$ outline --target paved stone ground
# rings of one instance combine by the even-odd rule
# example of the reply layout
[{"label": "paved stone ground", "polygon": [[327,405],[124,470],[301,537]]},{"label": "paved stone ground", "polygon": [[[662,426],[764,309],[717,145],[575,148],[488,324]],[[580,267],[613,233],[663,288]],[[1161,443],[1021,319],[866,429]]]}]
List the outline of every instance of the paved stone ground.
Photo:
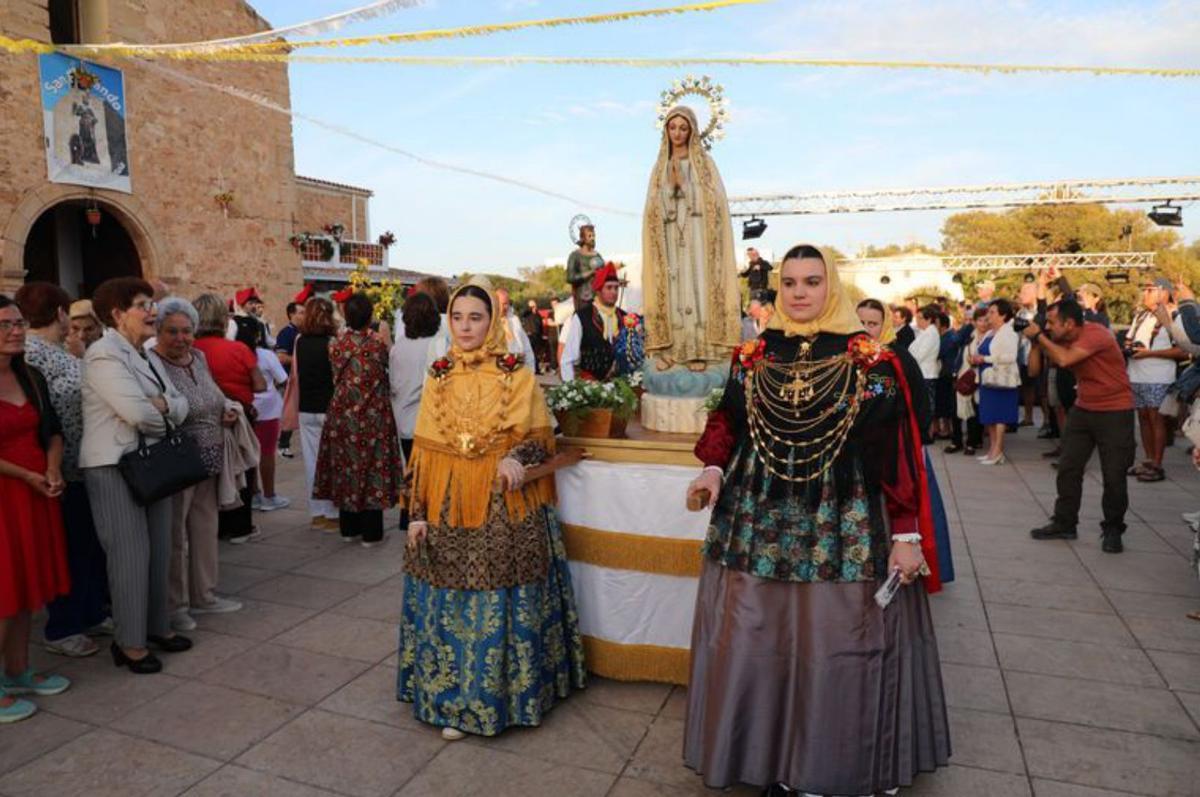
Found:
[{"label": "paved stone ground", "polygon": [[[301,507],[259,516],[266,538],[243,547],[222,545],[222,587],[247,603],[241,613],[201,618],[194,652],[165,657],[165,674],[136,677],[114,668],[106,654],[78,662],[38,653],[36,662],[75,679],[68,694],[40,700],[42,711],[30,721],[0,729],[0,792],[4,795],[397,795],[605,795],[630,797],[709,794],[680,762],[684,692],[668,686],[597,681],[552,712],[543,728],[448,744],[393,699],[402,548],[397,538],[377,550],[342,545],[336,536],[310,529]],[[1177,449],[1170,454],[1169,481],[1152,485],[1134,484],[1126,554],[1105,556],[1098,547],[1099,486],[1094,473],[1087,488],[1081,538],[1075,543],[1031,541],[1027,530],[1043,520],[1053,500],[1053,473],[1028,429],[1010,445],[1011,466],[985,469],[962,455],[935,455],[951,519],[958,581],[932,600],[949,698],[954,748],[952,767],[921,779],[911,795],[1082,797],[1122,794],[1200,795],[1200,623],[1185,619],[1184,612],[1200,608],[1200,587],[1186,565],[1190,536],[1178,513],[1200,508],[1200,478]],[[299,461],[282,462],[282,494],[301,495]]]}]

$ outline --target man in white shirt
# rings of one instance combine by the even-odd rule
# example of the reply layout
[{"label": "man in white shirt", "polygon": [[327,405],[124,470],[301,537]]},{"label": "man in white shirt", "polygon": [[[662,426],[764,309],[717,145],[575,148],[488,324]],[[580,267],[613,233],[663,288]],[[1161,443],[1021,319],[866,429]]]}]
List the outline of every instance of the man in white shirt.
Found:
[{"label": "man in white shirt", "polygon": [[536,362],[531,343],[519,319],[513,311],[509,294],[506,289],[501,288],[496,291],[504,326],[504,330],[510,354],[523,354],[525,366],[536,370]]},{"label": "man in white shirt", "polygon": [[613,264],[606,264],[593,278],[594,300],[585,304],[568,320],[562,343],[562,354],[560,360],[560,378],[565,382],[577,377],[601,380],[609,379],[616,373],[617,365],[613,349],[626,313],[616,307],[620,286],[619,278]]},{"label": "man in white shirt", "polygon": [[908,348],[909,353],[917,363],[924,379],[930,407],[935,407],[936,383],[939,372],[939,357],[941,340],[936,323],[941,308],[931,304],[920,309],[915,316],[915,336]]}]

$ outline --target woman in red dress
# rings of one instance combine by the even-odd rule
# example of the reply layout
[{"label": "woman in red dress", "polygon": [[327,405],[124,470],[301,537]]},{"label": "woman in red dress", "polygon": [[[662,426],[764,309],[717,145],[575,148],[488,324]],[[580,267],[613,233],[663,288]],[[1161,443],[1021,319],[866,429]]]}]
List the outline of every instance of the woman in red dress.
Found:
[{"label": "woman in red dress", "polygon": [[400,497],[403,468],[391,404],[388,372],[389,348],[371,328],[373,309],[370,299],[364,293],[354,293],[343,305],[348,331],[329,346],[334,386],[320,440],[313,494],[314,498],[331,500],[339,509],[339,527],[344,542],[359,540],[363,547],[373,547],[383,540],[383,510],[395,505]]},{"label": "woman in red dress", "polygon": [[29,665],[28,652],[32,613],[53,599],[69,592],[69,580],[59,498],[65,485],[61,472],[63,439],[56,414],[50,404],[48,387],[40,373],[24,364],[24,341],[28,325],[13,300],[0,294],[0,508],[0,639],[0,656],[4,663],[0,686],[0,723],[15,722],[35,713],[35,704],[17,698],[22,695],[54,695],[66,690],[70,684],[66,677],[36,674]]}]

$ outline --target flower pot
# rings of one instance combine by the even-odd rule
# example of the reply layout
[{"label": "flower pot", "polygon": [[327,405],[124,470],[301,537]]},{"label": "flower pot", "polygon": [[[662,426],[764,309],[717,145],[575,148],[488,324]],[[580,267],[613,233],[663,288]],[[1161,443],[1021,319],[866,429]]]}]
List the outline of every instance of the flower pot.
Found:
[{"label": "flower pot", "polygon": [[612,421],[612,412],[608,409],[591,409],[580,411],[555,413],[564,435],[571,437],[609,438]]},{"label": "flower pot", "polygon": [[614,414],[611,417],[608,437],[615,439],[624,439],[626,436],[626,429],[628,421],[628,417],[621,417]]}]

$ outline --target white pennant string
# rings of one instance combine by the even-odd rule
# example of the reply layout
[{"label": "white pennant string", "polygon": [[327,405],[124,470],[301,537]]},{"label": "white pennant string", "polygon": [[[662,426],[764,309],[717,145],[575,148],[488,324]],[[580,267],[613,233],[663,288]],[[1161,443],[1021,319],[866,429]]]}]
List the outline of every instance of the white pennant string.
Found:
[{"label": "white pennant string", "polygon": [[430,159],[392,145],[371,138],[345,127],[297,112],[261,95],[234,87],[211,83],[176,71],[156,62],[142,61],[144,66],[169,78],[195,86],[217,91],[235,97],[276,113],[284,114],[372,146],[398,155],[432,168],[459,173],[509,185],[572,203],[577,206],[635,219],[638,214],[589,202],[525,181],[477,169]]},{"label": "white pennant string", "polygon": [[[219,50],[272,39],[294,36],[311,36],[338,30],[346,25],[388,15],[399,9],[416,7],[424,4],[426,0],[378,0],[367,5],[321,18],[289,26],[233,37],[198,42],[151,45],[137,45],[141,50],[168,52],[182,49]],[[114,43],[109,45],[99,44],[89,44],[85,47],[90,51],[128,47],[127,43]],[[71,51],[71,46],[63,46],[62,51]]]}]

